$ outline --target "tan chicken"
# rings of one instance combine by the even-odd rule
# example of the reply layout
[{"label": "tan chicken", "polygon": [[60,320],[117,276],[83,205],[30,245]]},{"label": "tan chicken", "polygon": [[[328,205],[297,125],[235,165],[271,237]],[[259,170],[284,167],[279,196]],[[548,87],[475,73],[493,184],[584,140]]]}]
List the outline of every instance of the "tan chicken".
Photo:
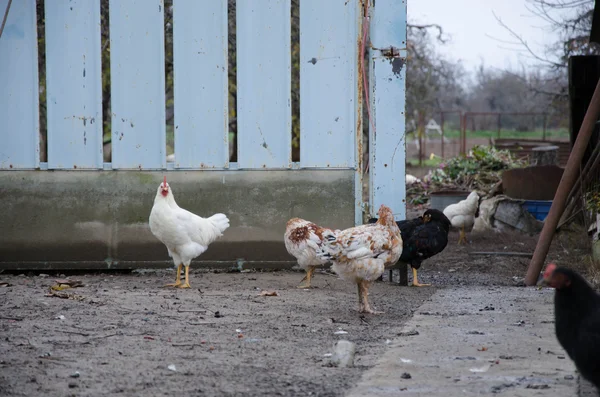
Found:
[{"label": "tan chicken", "polygon": [[331,229],[321,228],[312,222],[299,218],[292,218],[287,223],[284,238],[285,246],[289,254],[296,258],[300,267],[307,273],[297,288],[311,288],[311,280],[316,267],[323,265],[329,260],[319,258],[317,254],[322,243],[322,232]]},{"label": "tan chicken", "polygon": [[443,214],[450,220],[452,226],[460,229],[459,241],[457,242],[460,244],[466,243],[466,239],[465,228],[470,229],[474,225],[475,217],[479,204],[479,196],[476,191],[472,191],[466,199],[454,204],[449,205],[443,210]]},{"label": "tan chicken", "polygon": [[379,218],[375,224],[363,225],[336,232],[329,230],[321,230],[323,242],[318,256],[333,263],[332,268],[342,279],[355,282],[358,286],[359,312],[376,314],[381,313],[371,309],[368,299],[368,290],[371,282],[380,277],[386,267],[394,265],[401,256],[403,244],[400,231],[394,219],[391,209],[382,205],[378,212]]}]

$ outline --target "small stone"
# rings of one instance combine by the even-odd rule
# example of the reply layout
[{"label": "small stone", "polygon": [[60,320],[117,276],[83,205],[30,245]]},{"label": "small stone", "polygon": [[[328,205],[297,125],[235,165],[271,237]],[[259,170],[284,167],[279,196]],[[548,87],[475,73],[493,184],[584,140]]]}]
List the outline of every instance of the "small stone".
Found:
[{"label": "small stone", "polygon": [[69,376],[72,378],[79,378],[80,376],[80,375],[79,371],[77,371],[73,373]]},{"label": "small stone", "polygon": [[354,357],[356,349],[356,345],[352,342],[345,340],[339,340],[334,346],[334,352],[331,360],[333,364],[338,367],[349,367],[353,366]]},{"label": "small stone", "polygon": [[573,380],[574,378],[574,376],[570,375],[565,375],[564,378],[566,380]]},{"label": "small stone", "polygon": [[406,372],[402,374],[401,377],[403,379],[410,379],[413,377],[410,375],[411,374]]},{"label": "small stone", "polygon": [[550,388],[550,386],[546,384],[530,384],[526,386],[526,389],[533,389],[537,390],[548,389]]},{"label": "small stone", "polygon": [[68,385],[69,388],[78,388],[78,384],[75,382],[69,382]]}]

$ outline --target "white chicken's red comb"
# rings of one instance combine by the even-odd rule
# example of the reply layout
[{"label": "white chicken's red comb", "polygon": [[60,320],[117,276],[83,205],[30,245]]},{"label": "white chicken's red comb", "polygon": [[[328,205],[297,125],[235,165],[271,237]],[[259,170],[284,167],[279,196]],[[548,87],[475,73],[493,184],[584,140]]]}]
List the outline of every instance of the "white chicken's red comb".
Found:
[{"label": "white chicken's red comb", "polygon": [[166,186],[167,185],[166,176],[164,176],[163,185]]}]

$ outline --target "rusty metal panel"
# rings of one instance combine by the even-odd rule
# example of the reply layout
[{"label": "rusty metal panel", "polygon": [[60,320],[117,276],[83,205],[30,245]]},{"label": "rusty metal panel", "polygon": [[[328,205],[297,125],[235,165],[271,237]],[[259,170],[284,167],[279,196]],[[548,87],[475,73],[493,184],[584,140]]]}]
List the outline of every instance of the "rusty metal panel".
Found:
[{"label": "rusty metal panel", "polygon": [[290,52],[291,42],[291,16],[290,0],[263,0],[259,1],[238,1],[236,5],[237,77],[238,163],[240,168],[291,168],[291,56]]},{"label": "rusty metal panel", "polygon": [[164,50],[164,5],[162,0],[121,0],[109,2],[110,25],[112,141],[112,169],[162,169],[166,168],[165,75]]},{"label": "rusty metal panel", "polygon": [[406,213],[405,160],[405,83],[406,69],[405,65],[406,53],[406,0],[377,0],[372,11],[371,36],[372,49],[370,58],[371,76],[371,99],[370,103],[376,131],[370,130],[370,189],[371,215],[375,215],[380,205],[384,204],[391,208],[397,220],[405,219]]},{"label": "rusty metal panel", "polygon": [[[45,2],[47,115],[48,153],[48,169],[101,169],[103,165],[102,136],[102,94],[100,22],[100,0],[57,0]],[[68,51],[64,51],[65,43],[69,46]]]},{"label": "rusty metal panel", "polygon": [[[0,42],[0,142],[0,169],[31,169],[39,167],[39,94],[38,73],[36,0],[19,0],[12,3]],[[0,0],[0,19],[3,15],[9,0]]]},{"label": "rusty metal panel", "polygon": [[336,167],[343,168],[355,166],[355,139],[357,108],[356,97],[357,79],[358,0],[333,0],[324,2],[319,0],[303,0],[300,7],[300,160],[301,167]]},{"label": "rusty metal panel", "polygon": [[174,52],[175,148],[175,168],[220,168],[227,167],[229,163],[228,126],[228,35],[227,0],[198,1],[194,0],[174,0],[173,6]]}]

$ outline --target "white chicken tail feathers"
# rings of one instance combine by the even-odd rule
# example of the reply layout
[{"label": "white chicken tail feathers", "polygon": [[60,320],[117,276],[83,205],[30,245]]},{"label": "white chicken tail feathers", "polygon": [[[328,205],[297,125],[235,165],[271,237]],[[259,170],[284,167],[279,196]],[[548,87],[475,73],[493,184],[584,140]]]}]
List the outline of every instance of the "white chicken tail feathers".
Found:
[{"label": "white chicken tail feathers", "polygon": [[221,213],[217,213],[207,219],[216,227],[221,234],[230,226],[229,221],[229,220],[226,215]]}]

